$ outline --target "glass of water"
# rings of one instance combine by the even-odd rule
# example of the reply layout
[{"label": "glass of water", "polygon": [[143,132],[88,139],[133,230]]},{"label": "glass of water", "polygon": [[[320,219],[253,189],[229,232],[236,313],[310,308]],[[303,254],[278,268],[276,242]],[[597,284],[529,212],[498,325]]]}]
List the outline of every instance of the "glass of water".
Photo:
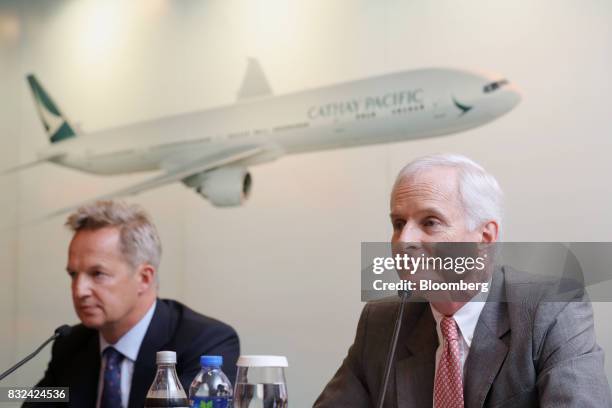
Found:
[{"label": "glass of water", "polygon": [[234,391],[234,408],[288,408],[288,399],[284,368],[288,367],[288,362],[286,357],[282,356],[241,356],[238,360],[237,365],[238,369]]}]

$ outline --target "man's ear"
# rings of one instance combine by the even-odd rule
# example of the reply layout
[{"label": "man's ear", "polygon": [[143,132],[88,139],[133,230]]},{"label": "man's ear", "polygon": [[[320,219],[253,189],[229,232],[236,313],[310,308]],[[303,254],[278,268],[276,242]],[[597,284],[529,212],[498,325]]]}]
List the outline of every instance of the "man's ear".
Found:
[{"label": "man's ear", "polygon": [[147,291],[152,287],[157,286],[156,277],[157,270],[151,265],[147,263],[143,263],[145,264],[140,265],[137,271],[139,282],[139,294],[143,293]]},{"label": "man's ear", "polygon": [[483,225],[481,232],[481,243],[493,243],[497,241],[499,234],[499,224],[495,221],[490,221]]}]

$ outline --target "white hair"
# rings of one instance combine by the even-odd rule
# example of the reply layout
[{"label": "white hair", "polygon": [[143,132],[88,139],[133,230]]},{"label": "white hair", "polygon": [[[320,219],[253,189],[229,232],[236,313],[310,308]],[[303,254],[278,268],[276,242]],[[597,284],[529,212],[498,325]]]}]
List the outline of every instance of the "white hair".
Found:
[{"label": "white hair", "polygon": [[503,212],[503,193],[496,179],[481,166],[472,160],[464,156],[456,154],[441,154],[425,156],[416,159],[406,165],[399,173],[393,187],[393,192],[402,180],[416,175],[421,172],[434,168],[444,167],[456,169],[458,176],[458,185],[459,195],[465,214],[466,225],[471,231],[489,221],[497,221],[500,231]]},{"label": "white hair", "polygon": [[[158,270],[161,256],[161,242],[155,227],[147,213],[139,205],[129,205],[123,202],[113,201],[99,201],[81,207],[68,217],[66,225],[75,233],[81,230],[95,230],[107,227],[115,227],[119,229],[120,235],[120,251],[131,266],[135,268],[146,262]],[[159,274],[155,273],[156,279]]]}]

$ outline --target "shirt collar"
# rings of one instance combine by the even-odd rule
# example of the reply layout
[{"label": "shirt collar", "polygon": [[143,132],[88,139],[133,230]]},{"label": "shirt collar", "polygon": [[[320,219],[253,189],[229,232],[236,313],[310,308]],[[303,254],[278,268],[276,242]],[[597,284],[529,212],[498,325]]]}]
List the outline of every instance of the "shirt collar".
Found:
[{"label": "shirt collar", "polygon": [[147,312],[140,321],[119,339],[116,344],[111,344],[106,341],[103,336],[99,332],[100,348],[101,355],[107,347],[112,346],[124,356],[132,361],[136,361],[140,347],[153,316],[157,302],[154,302]]},{"label": "shirt collar", "polygon": [[[466,303],[452,316],[456,322],[462,336],[468,347],[471,347],[471,343],[473,338],[475,329],[480,315],[485,305],[488,294],[482,292]],[[430,308],[436,323],[436,330],[441,344],[442,342],[442,334],[440,328],[440,322],[444,316],[430,304]]]}]

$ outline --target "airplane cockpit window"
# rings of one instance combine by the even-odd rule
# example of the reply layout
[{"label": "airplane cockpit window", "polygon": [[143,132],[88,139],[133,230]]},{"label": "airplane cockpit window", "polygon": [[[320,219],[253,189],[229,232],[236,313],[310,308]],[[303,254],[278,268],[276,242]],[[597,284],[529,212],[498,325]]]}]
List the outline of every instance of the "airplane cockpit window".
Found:
[{"label": "airplane cockpit window", "polygon": [[489,93],[495,91],[503,86],[508,84],[508,82],[505,78],[501,80],[497,81],[485,85],[483,89],[484,93]]}]

